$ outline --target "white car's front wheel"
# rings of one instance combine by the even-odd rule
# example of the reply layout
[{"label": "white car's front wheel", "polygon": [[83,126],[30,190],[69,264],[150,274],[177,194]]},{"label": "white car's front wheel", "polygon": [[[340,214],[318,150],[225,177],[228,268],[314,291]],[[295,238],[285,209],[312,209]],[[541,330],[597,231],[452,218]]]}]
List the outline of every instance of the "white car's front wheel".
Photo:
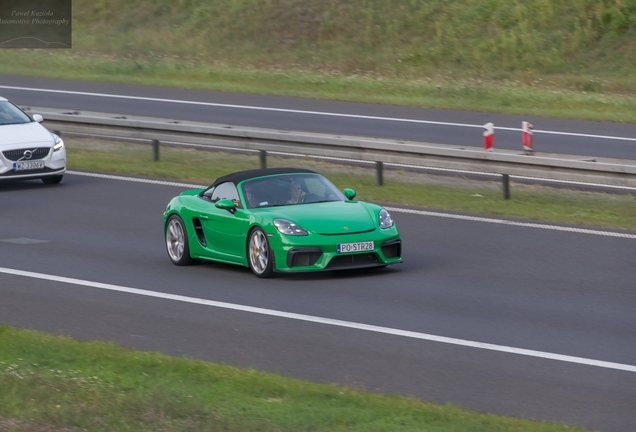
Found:
[{"label": "white car's front wheel", "polygon": [[41,179],[44,184],[59,184],[63,178],[63,175],[55,175],[57,176],[52,176],[42,177]]}]

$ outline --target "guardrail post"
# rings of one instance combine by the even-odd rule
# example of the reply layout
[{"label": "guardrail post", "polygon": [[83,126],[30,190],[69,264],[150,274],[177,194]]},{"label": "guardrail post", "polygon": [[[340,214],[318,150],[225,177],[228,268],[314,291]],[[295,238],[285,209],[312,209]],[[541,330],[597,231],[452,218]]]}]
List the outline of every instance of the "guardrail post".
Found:
[{"label": "guardrail post", "polygon": [[503,196],[504,200],[509,200],[510,198],[509,176],[508,174],[503,174],[502,176]]},{"label": "guardrail post", "polygon": [[152,140],[153,152],[153,160],[155,161],[159,161],[160,157],[160,144],[159,140]]},{"label": "guardrail post", "polygon": [[267,166],[266,160],[267,156],[267,152],[264,150],[260,150],[259,155],[260,163],[260,167],[261,169],[265,169]]},{"label": "guardrail post", "polygon": [[377,186],[383,186],[383,162],[378,161],[377,163],[376,161],[376,178]]}]

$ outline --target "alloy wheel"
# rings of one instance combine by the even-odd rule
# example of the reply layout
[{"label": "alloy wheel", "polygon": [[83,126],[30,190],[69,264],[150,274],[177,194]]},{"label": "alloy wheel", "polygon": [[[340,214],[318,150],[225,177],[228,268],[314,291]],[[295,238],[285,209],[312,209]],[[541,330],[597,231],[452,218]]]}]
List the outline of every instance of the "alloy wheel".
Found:
[{"label": "alloy wheel", "polygon": [[185,235],[184,228],[180,220],[176,218],[174,218],[169,221],[166,232],[166,242],[168,253],[172,261],[178,262],[182,259],[185,249]]},{"label": "alloy wheel", "polygon": [[269,248],[267,240],[264,233],[260,230],[256,229],[251,235],[249,249],[249,257],[252,269],[259,275],[264,273],[268,269],[269,257]]}]

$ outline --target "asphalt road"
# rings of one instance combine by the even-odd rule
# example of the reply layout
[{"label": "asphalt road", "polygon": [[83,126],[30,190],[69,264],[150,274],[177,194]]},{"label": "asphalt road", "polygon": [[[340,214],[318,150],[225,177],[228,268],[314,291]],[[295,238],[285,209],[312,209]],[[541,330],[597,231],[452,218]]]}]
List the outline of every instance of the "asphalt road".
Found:
[{"label": "asphalt road", "polygon": [[[636,159],[636,125],[481,113],[329,101],[169,88],[75,81],[0,75],[0,95],[22,106],[36,106],[126,114],[288,130],[296,130],[343,135],[366,136],[473,146],[483,146],[482,125],[493,121],[496,128],[511,128],[520,129],[522,120],[531,122],[535,126],[534,146],[537,151],[603,157]],[[495,129],[495,148],[521,149],[521,132]],[[568,135],[574,133],[587,135],[623,137],[630,140]],[[67,92],[93,93],[92,95],[36,91],[32,89],[46,89]],[[461,124],[465,126],[410,122],[411,120]],[[100,96],[95,94],[122,95],[127,99]],[[32,90],[17,89],[5,87],[24,87]],[[544,131],[561,132],[566,134],[551,134]],[[156,100],[134,99],[151,98]],[[252,108],[269,108],[264,110]]]},{"label": "asphalt road", "polygon": [[[380,270],[283,276],[268,280],[257,279],[246,268],[210,263],[192,267],[176,267],[170,263],[163,244],[161,215],[169,199],[183,189],[179,187],[68,175],[59,186],[44,186],[40,182],[0,183],[0,267],[9,268],[294,313],[630,365],[636,365],[636,240],[393,212],[404,239],[404,264]],[[607,431],[636,431],[636,373],[594,366],[462,346],[156,298],[0,273],[0,323],[68,335],[87,340],[114,340],[131,347],[251,367],[305,379],[345,384],[375,391],[415,396],[430,401],[453,404],[493,413],[560,422]]]}]

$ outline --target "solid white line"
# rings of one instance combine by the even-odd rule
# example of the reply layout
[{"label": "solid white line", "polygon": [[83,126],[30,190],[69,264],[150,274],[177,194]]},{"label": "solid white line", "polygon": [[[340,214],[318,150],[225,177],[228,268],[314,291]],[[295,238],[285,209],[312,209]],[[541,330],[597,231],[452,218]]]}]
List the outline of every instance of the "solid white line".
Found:
[{"label": "solid white line", "polygon": [[[393,207],[386,207],[386,209],[393,212],[415,214],[425,216],[429,216],[497,224],[558,231],[569,232],[630,239],[636,239],[636,234],[594,230],[545,224],[520,222],[507,220],[447,213],[417,210]],[[114,180],[169,186],[184,188],[199,189],[206,185],[177,182],[164,181],[149,179],[87,172],[67,171],[66,174],[76,175]]]},{"label": "solid white line", "polygon": [[603,368],[632,372],[636,372],[636,366],[611,362],[545,352],[453,338],[423,333],[390,328],[347,321],[268,309],[203,299],[114,285],[77,279],[44,274],[0,267],[0,273],[100,289],[195,304],[264,315],[353,329],[423,340],[494,351],[559,361]]},{"label": "solid white line", "polygon": [[[460,127],[483,128],[483,125],[479,125],[458,123],[388,117],[372,116],[349,114],[289,109],[240,105],[169,99],[144,97],[73,91],[9,86],[4,86],[0,85],[0,88],[15,90],[64,94],[135,100],[206,106],[265,111],[280,112],[338,117],[400,122]],[[539,130],[533,130],[533,133],[540,133],[572,136],[601,139],[631,141],[636,141],[636,138],[587,134],[555,131]],[[521,128],[495,127],[496,130],[517,131],[521,131]]]},{"label": "solid white line", "polygon": [[410,209],[390,207],[384,207],[389,211],[393,212],[415,214],[420,215],[471,221],[530,228],[577,233],[619,238],[632,239],[636,240],[636,234],[623,233],[617,232],[593,230],[580,228],[533,223],[520,222],[508,220],[455,214],[426,211]]},{"label": "solid white line", "polygon": [[66,171],[66,174],[76,175],[90,177],[114,180],[160,185],[166,186],[170,186],[194,189],[194,188],[199,189],[205,187],[207,187],[200,184],[192,184],[179,182],[163,181],[150,179],[129,177],[125,176],[112,175],[88,172]]}]

